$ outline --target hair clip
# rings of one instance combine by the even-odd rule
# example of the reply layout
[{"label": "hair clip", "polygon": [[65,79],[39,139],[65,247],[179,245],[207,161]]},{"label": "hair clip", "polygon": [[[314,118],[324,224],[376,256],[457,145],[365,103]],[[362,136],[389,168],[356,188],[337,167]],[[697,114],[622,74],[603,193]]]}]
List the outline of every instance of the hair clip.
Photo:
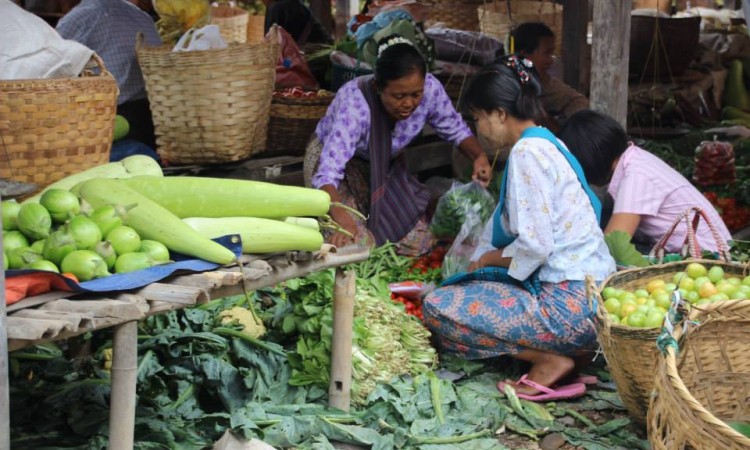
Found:
[{"label": "hair clip", "polygon": [[505,65],[515,70],[521,84],[525,85],[529,83],[531,79],[529,72],[526,70],[533,68],[533,63],[525,58],[520,58],[516,55],[511,55],[505,60]]},{"label": "hair clip", "polygon": [[380,57],[385,50],[394,45],[401,44],[405,44],[413,46],[412,42],[405,38],[400,36],[394,36],[383,43],[379,46],[377,56]]}]

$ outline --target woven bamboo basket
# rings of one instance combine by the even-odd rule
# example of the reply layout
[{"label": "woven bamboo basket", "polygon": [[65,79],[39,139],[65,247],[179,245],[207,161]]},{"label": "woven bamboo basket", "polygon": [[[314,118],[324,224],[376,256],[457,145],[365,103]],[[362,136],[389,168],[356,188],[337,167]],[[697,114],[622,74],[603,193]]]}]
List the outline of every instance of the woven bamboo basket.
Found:
[{"label": "woven bamboo basket", "polygon": [[707,304],[691,311],[690,321],[697,321],[698,325],[689,325],[685,332],[678,326],[674,335],[679,343],[679,355],[669,346],[658,359],[654,390],[648,417],[649,440],[654,450],[688,449],[699,450],[737,450],[750,448],[750,440],[727,425],[728,420],[750,424],[750,300],[735,300]]},{"label": "woven bamboo basket", "polygon": [[744,275],[744,266],[713,260],[689,260],[622,271],[612,275],[597,288],[589,288],[600,305],[597,309],[595,324],[599,343],[610,368],[618,392],[631,416],[638,421],[645,424],[649,402],[653,388],[657,353],[656,340],[660,333],[660,329],[649,329],[635,328],[613,323],[608,319],[601,295],[602,290],[607,286],[631,291],[644,288],[652,279],[671,280],[675,273],[684,271],[689,263],[698,262],[710,267],[715,265],[723,268],[726,274],[740,276]]},{"label": "woven bamboo basket", "polygon": [[234,42],[239,43],[246,43],[248,36],[247,30],[248,28],[248,19],[249,15],[247,11],[237,7],[224,4],[216,6],[212,6],[211,13],[211,23],[219,26],[220,32],[224,40],[228,43]]},{"label": "woven bamboo basket", "polygon": [[265,32],[265,17],[261,15],[249,15],[248,17],[246,33],[246,42],[250,44],[256,44],[261,42],[264,40]]},{"label": "woven bamboo basket", "polygon": [[444,23],[446,27],[454,29],[470,31],[480,31],[479,20],[477,14],[477,7],[481,5],[482,1],[470,0],[434,0],[426,3],[429,7],[429,20],[426,22],[428,27],[438,22]]},{"label": "woven bamboo basket", "polygon": [[332,65],[332,73],[331,90],[335,92],[342,86],[348,82],[360,76],[368,75],[373,73],[372,70],[360,67],[348,67],[334,63]]},{"label": "woven bamboo basket", "polygon": [[144,47],[140,37],[135,50],[143,73],[155,126],[158,154],[170,164],[211,164],[241,160],[263,150],[266,144],[269,113],[275,78],[275,65],[279,55],[278,37],[272,36],[268,41],[258,44],[231,44],[226,49],[186,52],[173,52],[167,47]]},{"label": "woven bamboo basket", "polygon": [[563,6],[548,0],[511,0],[509,9],[507,1],[496,0],[492,3],[487,3],[478,7],[477,12],[480,30],[484,34],[494,37],[504,43],[512,26],[527,22],[542,22],[549,26],[555,35],[556,52],[562,51],[563,24]]},{"label": "woven bamboo basket", "polygon": [[109,161],[117,105],[118,89],[115,79],[106,69],[101,59],[95,54],[82,74],[75,78],[53,79],[15,80],[0,81],[0,178],[32,183],[41,188],[67,176]]},{"label": "woven bamboo basket", "polygon": [[320,119],[324,117],[330,104],[334,98],[332,94],[327,97],[299,98],[274,97],[271,104],[267,146],[266,154],[280,154],[294,156],[300,156],[304,155],[308,143]]}]

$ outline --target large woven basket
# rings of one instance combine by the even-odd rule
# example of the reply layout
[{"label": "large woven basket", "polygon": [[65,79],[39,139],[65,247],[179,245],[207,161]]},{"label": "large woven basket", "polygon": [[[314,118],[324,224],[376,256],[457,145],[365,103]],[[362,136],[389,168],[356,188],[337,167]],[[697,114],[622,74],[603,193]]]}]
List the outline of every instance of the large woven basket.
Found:
[{"label": "large woven basket", "polygon": [[247,39],[248,19],[249,15],[248,12],[240,8],[224,4],[213,6],[211,10],[211,23],[219,26],[221,35],[226,42],[246,43]]},{"label": "large woven basket", "polygon": [[477,9],[480,31],[485,34],[494,37],[502,42],[506,41],[511,28],[525,22],[542,22],[549,26],[555,35],[556,52],[562,52],[563,22],[563,6],[548,0],[511,0],[509,9],[508,2],[501,0],[495,0],[494,2],[481,5]]},{"label": "large woven basket", "polygon": [[360,76],[368,75],[373,73],[372,70],[360,67],[348,67],[334,63],[332,65],[332,73],[331,90],[335,92],[346,83]]},{"label": "large woven basket", "polygon": [[679,326],[673,335],[679,343],[679,354],[670,346],[658,360],[654,391],[648,417],[649,440],[654,450],[688,449],[699,450],[737,450],[750,448],[750,439],[729,427],[726,422],[733,421],[750,424],[750,300],[735,300],[707,304],[691,311],[690,320],[698,322],[697,326],[690,324],[684,334]]},{"label": "large woven basket", "polygon": [[709,267],[714,265],[721,266],[727,275],[742,276],[744,267],[736,264],[710,260],[690,260],[617,272],[604,281],[593,294],[598,302],[595,325],[598,339],[620,396],[632,417],[642,423],[646,423],[646,416],[653,387],[657,353],[656,340],[660,333],[660,329],[649,329],[635,328],[613,323],[608,319],[600,292],[606,287],[630,290],[642,289],[653,279],[671,280],[674,274],[681,272],[692,262],[699,262]]},{"label": "large woven basket", "polygon": [[330,104],[333,99],[333,95],[326,97],[300,98],[274,97],[271,106],[266,154],[280,154],[294,156],[303,156],[307,145],[320,119],[324,117]]},{"label": "large woven basket", "polygon": [[429,7],[429,19],[426,24],[430,26],[437,23],[443,23],[447,28],[470,31],[480,31],[479,20],[477,14],[477,8],[483,2],[474,0],[433,0],[425,2]]},{"label": "large woven basket", "polygon": [[246,41],[247,43],[254,44],[262,42],[264,38],[265,34],[265,17],[261,15],[249,15],[248,17],[246,33],[247,38]]},{"label": "large woven basket", "polygon": [[[0,178],[36,184],[41,188],[69,175],[109,161],[118,96],[118,87],[113,77],[106,69],[101,59],[95,54],[81,75],[77,78],[17,80],[0,81]],[[92,72],[92,68],[98,68],[97,73]]]},{"label": "large woven basket", "polygon": [[167,47],[145,47],[139,38],[136,52],[145,80],[157,138],[157,152],[170,164],[205,164],[231,162],[246,158],[265,149],[271,99],[275,78],[275,65],[279,55],[278,37],[272,36],[268,41],[257,44],[230,44],[228,48],[215,50],[183,52],[173,52]]}]

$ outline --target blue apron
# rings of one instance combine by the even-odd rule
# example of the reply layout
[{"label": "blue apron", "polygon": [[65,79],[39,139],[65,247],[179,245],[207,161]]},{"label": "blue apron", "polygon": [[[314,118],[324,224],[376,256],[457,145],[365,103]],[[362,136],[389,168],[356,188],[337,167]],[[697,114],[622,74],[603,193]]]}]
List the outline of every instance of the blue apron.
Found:
[{"label": "blue apron", "polygon": [[[508,268],[500,267],[488,267],[468,273],[459,273],[443,281],[441,287],[468,281],[488,281],[512,283],[520,284],[535,296],[539,294],[541,286],[538,276],[538,271],[525,280],[518,280],[508,275]],[[563,147],[556,138],[548,129],[541,127],[529,127],[522,133],[521,138],[541,138],[550,141],[564,156],[576,174],[583,188],[590,200],[597,218],[598,223],[601,219],[601,203],[586,180],[582,167],[573,154]],[[507,188],[507,174],[509,164],[506,164],[501,183],[498,204],[492,219],[493,223],[492,245],[496,248],[504,248],[513,242],[517,236],[509,235],[502,225],[502,218]]]}]

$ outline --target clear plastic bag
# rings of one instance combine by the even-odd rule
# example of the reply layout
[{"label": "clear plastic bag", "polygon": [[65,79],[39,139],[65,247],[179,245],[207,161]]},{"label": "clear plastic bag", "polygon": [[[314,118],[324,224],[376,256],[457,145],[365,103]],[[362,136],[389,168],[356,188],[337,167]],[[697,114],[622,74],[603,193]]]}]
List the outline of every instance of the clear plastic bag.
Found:
[{"label": "clear plastic bag", "polygon": [[429,228],[437,238],[446,239],[457,238],[467,217],[471,214],[476,214],[480,227],[488,220],[495,208],[496,202],[492,195],[480,184],[474,181],[467,183],[454,182],[450,190],[439,199]]},{"label": "clear plastic bag", "polygon": [[471,258],[479,245],[486,221],[491,218],[483,219],[483,212],[480,204],[476,203],[471,205],[465,213],[463,222],[457,235],[446,255],[442,267],[442,275],[444,280],[458,273],[466,272],[471,262]]}]

